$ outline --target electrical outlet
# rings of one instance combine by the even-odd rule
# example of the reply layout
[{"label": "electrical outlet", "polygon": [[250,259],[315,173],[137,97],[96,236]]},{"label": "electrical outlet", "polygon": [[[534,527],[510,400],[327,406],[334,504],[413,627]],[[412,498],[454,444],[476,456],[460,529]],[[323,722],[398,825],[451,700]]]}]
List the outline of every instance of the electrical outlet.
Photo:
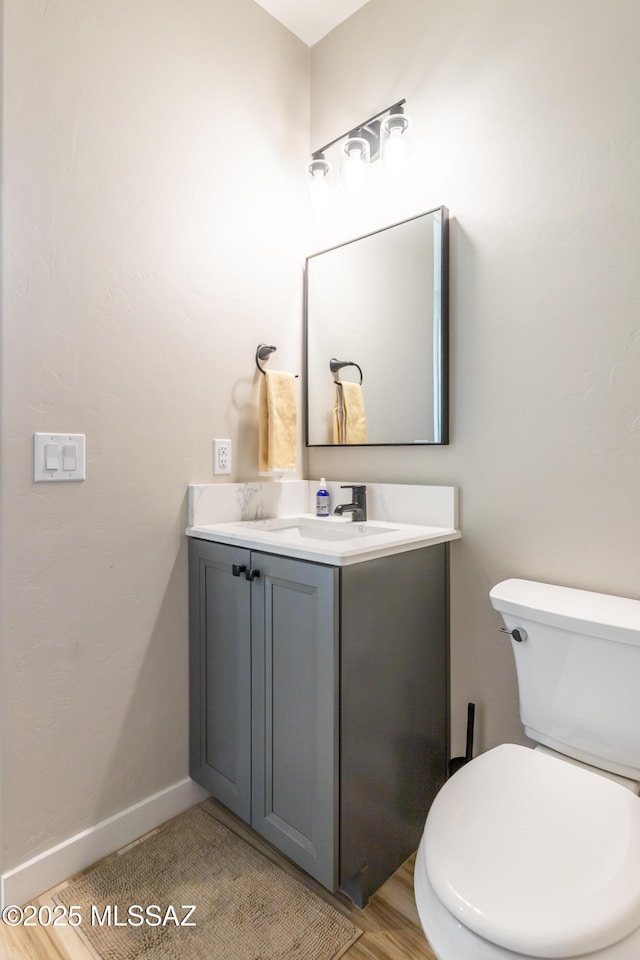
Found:
[{"label": "electrical outlet", "polygon": [[231,474],[231,457],[232,445],[230,439],[214,439],[214,474]]}]

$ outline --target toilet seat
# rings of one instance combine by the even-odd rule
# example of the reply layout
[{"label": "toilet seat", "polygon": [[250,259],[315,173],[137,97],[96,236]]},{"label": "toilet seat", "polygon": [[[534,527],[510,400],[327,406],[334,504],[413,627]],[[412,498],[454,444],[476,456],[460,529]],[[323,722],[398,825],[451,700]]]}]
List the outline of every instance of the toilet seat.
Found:
[{"label": "toilet seat", "polygon": [[[453,917],[435,894],[428,880],[423,849],[424,837],[416,858],[414,878],[415,897],[421,924],[431,948],[437,960],[544,960],[529,954],[515,953],[480,937]],[[637,960],[640,956],[640,927],[628,937],[609,947],[577,957],[571,960]]]},{"label": "toilet seat", "polygon": [[454,919],[484,939],[515,953],[542,958],[574,957],[604,949],[629,936],[640,927],[640,799],[614,782],[526,747],[507,744],[486,752],[458,771],[436,796],[427,820],[421,850],[430,886]]}]

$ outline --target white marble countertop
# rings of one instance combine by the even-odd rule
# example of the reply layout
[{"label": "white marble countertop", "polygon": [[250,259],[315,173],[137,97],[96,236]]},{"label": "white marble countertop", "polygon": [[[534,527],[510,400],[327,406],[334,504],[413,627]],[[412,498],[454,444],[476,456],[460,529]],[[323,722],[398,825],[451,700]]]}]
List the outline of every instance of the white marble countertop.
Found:
[{"label": "white marble countertop", "polygon": [[241,520],[191,525],[186,532],[188,536],[336,566],[342,566],[459,539],[462,533],[453,527],[431,526],[420,524],[373,520],[360,524],[347,518],[329,517],[320,520],[311,514],[297,514],[292,517],[279,517],[261,520]]}]

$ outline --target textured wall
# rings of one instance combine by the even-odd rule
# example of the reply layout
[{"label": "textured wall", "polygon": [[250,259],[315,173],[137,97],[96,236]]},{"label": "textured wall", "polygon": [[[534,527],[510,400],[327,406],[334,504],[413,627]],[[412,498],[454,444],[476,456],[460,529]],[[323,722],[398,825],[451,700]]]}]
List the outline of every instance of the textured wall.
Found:
[{"label": "textured wall", "polygon": [[521,738],[512,657],[487,598],[491,585],[505,577],[525,577],[640,598],[640,386],[640,187],[640,115],[638,111],[640,6],[633,0],[458,0],[444,4],[431,0],[373,0],[312,50],[312,145],[314,149],[403,96],[412,119],[409,168],[393,186],[382,182],[362,198],[335,197],[326,220],[315,220],[315,245],[341,241],[375,226],[445,203],[452,214],[452,443],[447,449],[312,450],[309,476],[350,476],[389,482],[457,483],[461,489],[463,541],[452,546],[452,663],[454,752],[462,751],[466,700],[478,702],[478,747]]},{"label": "textured wall", "polygon": [[[259,340],[278,343],[282,366],[300,365],[301,261],[306,197],[303,176],[308,140],[308,49],[251,0],[4,0],[4,276],[2,474],[4,767],[2,781],[4,870],[187,776],[186,484],[212,479],[212,437],[231,437],[235,445],[235,477],[254,478],[257,469],[255,348]],[[80,484],[32,484],[32,434],[44,430],[87,433],[87,480]]]},{"label": "textured wall", "polygon": [[[211,480],[211,438],[233,437],[236,479],[255,478],[255,345],[263,339],[279,343],[278,366],[292,369],[300,363],[301,254],[444,203],[452,212],[452,445],[445,449],[312,450],[309,475],[418,483],[456,483],[461,487],[464,540],[452,546],[454,751],[461,750],[465,702],[479,702],[479,746],[520,737],[513,664],[486,595],[503,576],[526,576],[637,597],[640,533],[638,489],[640,346],[638,300],[640,116],[635,103],[640,71],[635,46],[640,20],[637,0],[454,0],[372,0],[312,50],[312,147],[317,147],[403,95],[413,120],[409,166],[403,178],[354,201],[340,194],[307,245],[303,228],[308,122],[308,50],[250,0],[59,0],[4,0],[4,240],[2,485],[3,615],[3,866],[5,870],[187,775],[185,496],[187,483]],[[32,485],[32,433],[37,430],[72,430],[87,433],[87,482],[80,484]]]}]

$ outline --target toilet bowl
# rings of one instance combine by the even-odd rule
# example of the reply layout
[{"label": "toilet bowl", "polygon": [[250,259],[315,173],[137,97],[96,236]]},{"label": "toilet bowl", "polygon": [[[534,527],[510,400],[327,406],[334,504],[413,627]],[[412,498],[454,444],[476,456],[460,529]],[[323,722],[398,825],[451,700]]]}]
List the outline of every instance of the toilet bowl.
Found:
[{"label": "toilet bowl", "polygon": [[415,875],[416,902],[425,934],[439,960],[538,960],[563,957],[586,958],[590,960],[633,960],[640,958],[640,798],[619,784],[527,747],[506,744],[485,753],[461,769],[441,790],[431,808],[416,860]]},{"label": "toilet bowl", "polygon": [[507,581],[492,590],[491,599],[514,638],[522,718],[528,734],[546,746],[534,749],[507,743],[495,748],[462,767],[440,790],[430,810],[416,859],[414,887],[420,921],[438,960],[537,960],[572,957],[576,960],[640,960],[640,706],[640,602],[523,581]]}]

